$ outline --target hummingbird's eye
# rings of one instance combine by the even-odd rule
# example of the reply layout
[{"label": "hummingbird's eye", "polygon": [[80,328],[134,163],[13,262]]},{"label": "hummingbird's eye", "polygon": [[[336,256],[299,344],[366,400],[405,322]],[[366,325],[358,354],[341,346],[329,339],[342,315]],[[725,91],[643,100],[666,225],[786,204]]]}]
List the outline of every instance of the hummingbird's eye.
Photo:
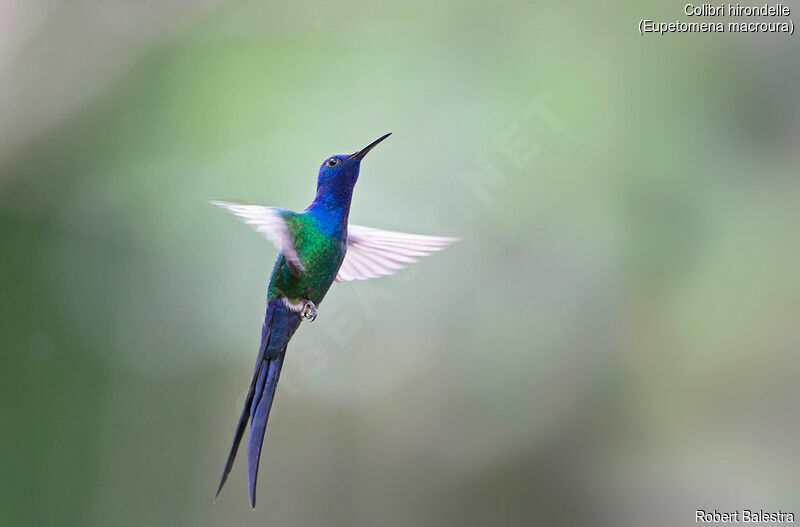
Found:
[{"label": "hummingbird's eye", "polygon": [[333,167],[337,165],[339,161],[339,159],[337,158],[332,158],[328,160],[327,164],[329,167]]}]

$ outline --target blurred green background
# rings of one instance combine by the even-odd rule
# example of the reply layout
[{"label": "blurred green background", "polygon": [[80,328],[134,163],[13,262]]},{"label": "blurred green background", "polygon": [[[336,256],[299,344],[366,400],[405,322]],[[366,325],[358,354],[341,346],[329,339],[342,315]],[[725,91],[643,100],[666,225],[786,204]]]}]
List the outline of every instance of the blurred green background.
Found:
[{"label": "blurred green background", "polygon": [[[366,2],[159,1],[0,1],[0,526],[437,525],[693,525],[695,508],[799,510],[800,241],[800,57],[797,38],[783,35],[638,35],[638,19],[683,20],[683,3],[396,2],[379,5]],[[366,158],[350,220],[373,227],[463,237],[462,242],[391,278],[333,286],[314,324],[304,324],[290,347],[266,440],[256,513],[247,507],[245,466],[240,458],[219,501],[211,502],[249,380],[260,332],[267,279],[276,252],[268,242],[206,201],[226,197],[302,210],[313,197],[317,167],[328,154],[354,151],[389,130],[395,134]]]}]

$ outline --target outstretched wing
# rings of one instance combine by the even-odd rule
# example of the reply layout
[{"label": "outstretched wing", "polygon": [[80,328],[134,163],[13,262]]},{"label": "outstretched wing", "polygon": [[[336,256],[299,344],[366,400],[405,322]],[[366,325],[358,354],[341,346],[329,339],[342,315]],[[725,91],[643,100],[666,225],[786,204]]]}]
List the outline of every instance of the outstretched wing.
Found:
[{"label": "outstretched wing", "polygon": [[288,263],[292,274],[298,276],[305,270],[299,257],[294,243],[293,226],[292,218],[297,214],[286,209],[222,201],[210,201],[209,203],[225,209],[239,217],[247,224],[262,234],[276,246],[282,252]]},{"label": "outstretched wing", "polygon": [[430,236],[388,231],[350,224],[348,228],[346,255],[336,277],[337,282],[368,279],[393,274],[422,257],[441,250],[460,238]]}]

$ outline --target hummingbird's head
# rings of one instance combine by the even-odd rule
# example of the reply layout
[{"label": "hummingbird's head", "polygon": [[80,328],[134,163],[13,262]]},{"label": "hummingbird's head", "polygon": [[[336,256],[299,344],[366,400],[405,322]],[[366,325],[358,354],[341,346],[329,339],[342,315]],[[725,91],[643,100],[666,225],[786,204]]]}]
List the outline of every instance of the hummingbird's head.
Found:
[{"label": "hummingbird's head", "polygon": [[318,189],[348,188],[352,189],[358,178],[361,161],[368,152],[391,134],[387,133],[374,141],[362,149],[352,154],[340,154],[331,156],[324,161],[319,170],[318,179]]}]

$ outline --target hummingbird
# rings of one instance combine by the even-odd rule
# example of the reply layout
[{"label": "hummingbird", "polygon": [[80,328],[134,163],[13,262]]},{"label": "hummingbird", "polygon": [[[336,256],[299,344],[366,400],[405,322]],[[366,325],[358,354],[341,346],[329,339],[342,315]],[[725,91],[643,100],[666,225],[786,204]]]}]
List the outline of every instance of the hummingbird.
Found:
[{"label": "hummingbird", "polygon": [[458,238],[402,233],[349,224],[350,206],[362,159],[377,145],[392,134],[387,133],[355,153],[333,155],[324,160],[318,171],[316,195],[310,205],[300,213],[281,208],[220,201],[209,202],[233,213],[278,247],[279,253],[273,267],[267,290],[267,303],[260,344],[250,386],[215,497],[219,495],[229,475],[240,443],[249,420],[250,432],[247,448],[250,506],[255,510],[258,469],[266,427],[289,341],[303,320],[313,321],[318,316],[318,307],[333,283],[367,279],[393,274],[419,258],[443,249]]}]

